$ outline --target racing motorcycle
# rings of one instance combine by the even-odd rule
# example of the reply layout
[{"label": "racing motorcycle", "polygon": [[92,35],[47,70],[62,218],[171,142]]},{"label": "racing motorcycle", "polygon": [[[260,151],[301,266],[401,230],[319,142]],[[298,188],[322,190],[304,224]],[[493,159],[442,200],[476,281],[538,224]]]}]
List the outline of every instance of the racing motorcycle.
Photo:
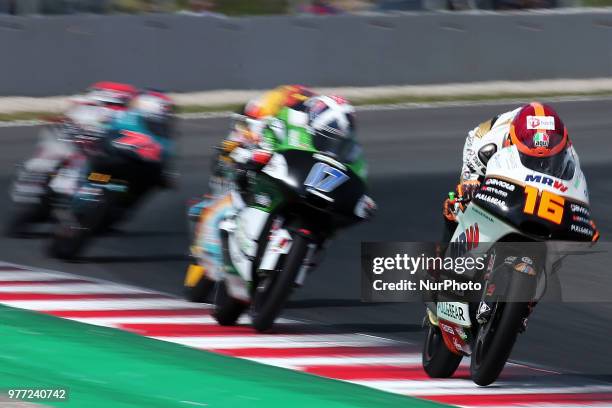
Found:
[{"label": "racing motorcycle", "polygon": [[368,218],[375,205],[366,194],[365,182],[335,156],[309,151],[290,149],[273,153],[261,150],[254,153],[253,160],[261,165],[261,170],[250,174],[248,182],[250,187],[242,195],[235,190],[207,204],[201,214],[192,251],[194,261],[188,270],[185,280],[190,300],[201,300],[212,286],[215,319],[222,325],[233,325],[245,310],[249,307],[253,327],[260,332],[270,329],[294,288],[302,285],[309,272],[318,264],[326,244],[336,231]]},{"label": "racing motorcycle", "polygon": [[164,175],[162,167],[163,148],[152,136],[137,132],[122,130],[117,137],[104,137],[92,142],[87,150],[88,154],[73,166],[68,168],[53,180],[57,190],[62,192],[56,201],[54,213],[58,223],[53,235],[49,250],[52,256],[62,259],[72,259],[80,254],[93,236],[110,228],[124,218],[129,211],[157,186],[164,185]]},{"label": "racing motorcycle", "polygon": [[13,203],[5,230],[8,236],[24,236],[30,231],[33,224],[46,222],[53,219],[52,208],[57,197],[66,194],[62,185],[67,175],[72,174],[85,153],[89,142],[87,135],[95,131],[109,116],[109,110],[97,106],[77,105],[64,114],[55,118],[51,118],[51,122],[42,128],[36,150],[33,156],[18,166],[17,172],[11,188],[10,195]]},{"label": "racing motorcycle", "polygon": [[528,317],[554,279],[553,272],[562,257],[560,249],[572,242],[595,242],[598,238],[598,233],[591,219],[587,186],[576,155],[572,149],[551,158],[532,158],[521,156],[514,145],[500,150],[489,159],[485,179],[471,202],[462,210],[456,210],[458,225],[445,252],[450,257],[478,253],[486,255],[485,267],[464,278],[483,282],[483,286],[474,299],[459,298],[460,293],[437,293],[427,302],[426,335],[422,356],[423,368],[431,378],[451,377],[464,357],[471,356],[470,371],[472,380],[479,385],[489,385],[497,379],[509,357],[518,335],[526,329]]}]

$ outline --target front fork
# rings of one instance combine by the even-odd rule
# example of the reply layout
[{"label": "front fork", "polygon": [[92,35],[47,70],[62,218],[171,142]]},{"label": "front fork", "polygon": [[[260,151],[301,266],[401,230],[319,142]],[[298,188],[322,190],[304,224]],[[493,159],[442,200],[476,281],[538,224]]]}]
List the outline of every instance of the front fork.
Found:
[{"label": "front fork", "polygon": [[311,241],[308,245],[308,250],[295,280],[295,286],[301,287],[309,273],[319,264],[322,259],[324,252],[325,241],[321,242],[314,239],[313,234],[310,230],[303,228],[283,228],[282,221],[279,226],[273,222],[270,233],[270,237],[260,262],[256,269],[256,279],[260,281],[265,279],[267,275],[280,271],[284,258],[289,252],[291,248],[293,237],[297,234]]},{"label": "front fork", "polygon": [[[493,316],[495,312],[496,306],[501,300],[505,294],[513,274],[518,273],[523,273],[537,278],[537,267],[534,261],[531,257],[524,257],[512,256],[506,257],[501,265],[494,267],[497,253],[493,250],[489,255],[491,257],[486,271],[484,277],[484,286],[482,298],[477,307],[475,317],[477,322],[482,326],[486,325]],[[528,312],[523,321],[521,332],[526,331],[529,316],[537,304],[537,299],[528,301]]]}]

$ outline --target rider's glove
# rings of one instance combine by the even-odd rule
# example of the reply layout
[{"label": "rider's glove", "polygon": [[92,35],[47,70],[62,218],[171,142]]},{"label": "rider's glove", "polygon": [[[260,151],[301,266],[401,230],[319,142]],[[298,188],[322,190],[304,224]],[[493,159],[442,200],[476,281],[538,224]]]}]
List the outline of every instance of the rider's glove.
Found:
[{"label": "rider's glove", "polygon": [[449,197],[444,201],[443,208],[443,215],[448,221],[455,222],[457,221],[456,217],[457,211],[462,211],[465,207],[473,198],[475,193],[480,187],[480,182],[477,180],[465,180],[457,186],[456,193],[453,192],[449,193]]},{"label": "rider's glove", "polygon": [[449,221],[453,222],[457,222],[455,207],[456,202],[456,198],[454,197],[454,193],[449,193],[449,197],[444,201],[443,206],[443,216]]},{"label": "rider's glove", "polygon": [[480,187],[480,181],[476,180],[465,180],[457,186],[457,194],[461,199],[461,201],[465,204],[473,199],[475,193]]}]

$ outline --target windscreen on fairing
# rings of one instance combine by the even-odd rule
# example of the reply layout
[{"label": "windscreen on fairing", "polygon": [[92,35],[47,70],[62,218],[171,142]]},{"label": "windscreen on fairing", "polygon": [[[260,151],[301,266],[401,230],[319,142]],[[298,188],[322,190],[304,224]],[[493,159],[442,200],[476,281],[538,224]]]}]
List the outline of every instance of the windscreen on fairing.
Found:
[{"label": "windscreen on fairing", "polygon": [[553,156],[547,157],[536,157],[527,155],[523,153],[519,153],[522,164],[529,169],[558,178],[566,180],[572,179],[575,169],[575,162],[571,153],[567,149]]},{"label": "windscreen on fairing", "polygon": [[355,160],[361,153],[361,146],[352,138],[335,136],[323,133],[317,133],[313,138],[313,145],[319,152],[332,155],[338,160],[349,163]]}]

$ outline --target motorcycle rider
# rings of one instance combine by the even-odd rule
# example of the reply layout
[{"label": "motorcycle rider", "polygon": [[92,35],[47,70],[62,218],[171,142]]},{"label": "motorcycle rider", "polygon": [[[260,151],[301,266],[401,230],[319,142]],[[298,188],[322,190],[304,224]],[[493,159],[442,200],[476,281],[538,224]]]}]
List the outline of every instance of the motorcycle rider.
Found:
[{"label": "motorcycle rider", "polygon": [[[223,141],[223,150],[237,166],[237,175],[245,174],[243,170],[252,159],[252,154],[257,150],[273,151],[280,146],[307,147],[311,143],[311,148],[327,150],[332,154],[342,156],[342,160],[352,162],[357,174],[365,180],[367,171],[361,148],[354,138],[354,108],[343,98],[336,96],[320,96],[302,85],[284,85],[266,93],[261,97],[246,104],[243,110],[242,120],[234,124],[229,136]],[[197,216],[206,200],[191,208],[190,214]],[[333,152],[334,149],[343,149],[343,143],[350,152]],[[238,177],[240,183],[244,178]],[[312,139],[310,143],[307,139]]]},{"label": "motorcycle rider", "polygon": [[175,127],[174,122],[174,102],[163,92],[149,90],[142,92],[131,101],[128,109],[119,113],[103,130],[100,137],[107,140],[110,145],[115,148],[130,150],[146,161],[151,166],[158,168],[158,173],[148,173],[155,180],[155,184],[161,187],[169,187],[173,185],[174,176],[172,172],[168,171],[170,161],[174,154]]},{"label": "motorcycle rider", "polygon": [[300,111],[304,111],[305,107],[305,102],[310,98],[316,95],[316,93],[303,85],[283,85],[269,91],[245,104],[238,114],[233,117],[234,121],[231,131],[226,139],[222,142],[222,154],[229,154],[236,146],[254,146],[261,142],[262,134],[266,118],[274,117],[285,107]]},{"label": "motorcycle rider", "polygon": [[[449,241],[456,227],[456,209],[462,211],[474,196],[485,176],[489,159],[500,149],[513,145],[517,147],[523,165],[535,171],[544,172],[554,171],[559,174],[572,171],[578,162],[578,156],[569,138],[567,129],[559,116],[551,106],[537,102],[532,102],[510,111],[503,113],[480,124],[468,133],[463,150],[463,163],[459,182],[454,193],[450,193],[443,205],[443,213],[445,224],[443,242]],[[600,235],[595,233],[594,240]]]},{"label": "motorcycle rider", "polygon": [[[41,163],[56,163],[60,164],[78,156],[79,152],[75,147],[92,135],[98,135],[104,132],[104,128],[118,115],[127,110],[131,101],[135,98],[138,92],[134,86],[127,84],[112,82],[98,82],[89,87],[83,95],[73,99],[70,107],[56,120],[54,125],[44,128],[42,132],[39,153],[39,158],[44,159]],[[40,172],[52,172],[55,168],[47,169],[40,168]]]},{"label": "motorcycle rider", "polygon": [[[355,141],[355,109],[345,99],[337,96],[316,96],[306,88],[299,86],[287,86],[277,88],[265,97],[246,105],[244,111],[249,120],[245,128],[235,126],[225,143],[230,140],[234,143],[227,151],[235,165],[235,185],[240,192],[248,193],[248,175],[250,171],[259,171],[263,167],[262,158],[268,158],[275,150],[283,148],[294,148],[314,150],[334,156],[338,161],[349,164],[354,172],[363,179],[367,179],[367,166],[362,154],[361,146]],[[189,218],[195,223],[205,207],[214,202],[214,198],[201,201],[189,208]],[[369,218],[376,209],[374,201],[369,198],[364,203],[363,218]],[[248,133],[248,137],[233,135],[237,132]],[[276,114],[262,117],[263,112]],[[282,107],[277,104],[279,100],[283,101]]]},{"label": "motorcycle rider", "polygon": [[115,82],[105,81],[92,84],[83,95],[72,99],[72,104],[66,111],[63,116],[62,120],[66,126],[71,126],[75,132],[84,131],[96,131],[114,118],[119,113],[128,109],[131,101],[138,95],[138,91],[133,85]]},{"label": "motorcycle rider", "polygon": [[[355,139],[355,110],[345,99],[335,96],[324,96],[318,95],[305,98],[299,103],[274,109],[278,113],[258,119],[249,118],[252,122],[249,127],[249,131],[252,135],[247,141],[244,137],[229,153],[235,165],[235,182],[230,193],[206,199],[190,207],[188,214],[191,224],[193,235],[192,255],[197,258],[203,248],[215,253],[214,247],[219,243],[217,237],[218,223],[222,221],[226,214],[239,213],[244,207],[245,198],[253,196],[255,202],[258,196],[250,189],[250,180],[263,169],[276,151],[295,149],[322,153],[332,157],[328,160],[335,160],[348,167],[359,177],[365,181],[367,177],[367,170],[361,147]],[[363,219],[369,219],[376,209],[376,204],[370,197],[364,196],[354,214]],[[201,277],[205,268],[192,263],[187,274],[186,282],[197,282],[199,278],[191,279],[192,275]],[[249,113],[248,104],[245,113]]]}]

